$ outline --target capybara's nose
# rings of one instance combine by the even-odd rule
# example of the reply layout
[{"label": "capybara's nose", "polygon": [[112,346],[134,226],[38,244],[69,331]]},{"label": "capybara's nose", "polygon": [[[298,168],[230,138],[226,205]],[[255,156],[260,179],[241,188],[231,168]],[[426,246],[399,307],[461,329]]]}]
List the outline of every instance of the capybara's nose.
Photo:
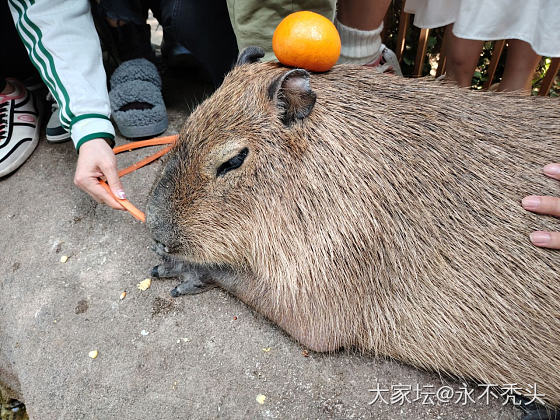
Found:
[{"label": "capybara's nose", "polygon": [[157,220],[158,220],[157,213],[157,207],[154,202],[153,193],[149,198],[148,203],[146,209],[146,225],[154,238],[155,239],[154,235],[158,225]]},{"label": "capybara's nose", "polygon": [[160,255],[164,256],[173,253],[179,248],[179,244],[176,225],[172,213],[172,207],[170,203],[169,185],[168,181],[160,180],[155,186],[150,194],[146,210],[146,224],[152,237],[156,243],[154,251]]},{"label": "capybara's nose", "polygon": [[165,233],[169,226],[166,226],[165,220],[169,219],[165,215],[167,211],[165,207],[165,199],[158,192],[158,187],[156,187],[149,198],[146,210],[146,224],[154,240],[158,243],[166,243],[165,237],[167,236]]},{"label": "capybara's nose", "polygon": [[172,234],[175,230],[173,222],[174,219],[172,206],[174,186],[177,181],[176,176],[177,158],[172,155],[165,165],[161,174],[154,184],[150,193],[146,210],[146,224],[154,239],[165,244],[172,249],[171,242],[176,240]]},{"label": "capybara's nose", "polygon": [[153,195],[154,194],[150,195],[146,209],[146,225],[150,231],[151,232],[153,232],[153,230],[156,224],[156,209],[154,205]]},{"label": "capybara's nose", "polygon": [[146,224],[152,235],[156,241],[165,242],[164,236],[161,231],[169,228],[168,224],[171,218],[170,217],[170,195],[169,181],[162,177],[155,183],[149,196],[146,211]]}]

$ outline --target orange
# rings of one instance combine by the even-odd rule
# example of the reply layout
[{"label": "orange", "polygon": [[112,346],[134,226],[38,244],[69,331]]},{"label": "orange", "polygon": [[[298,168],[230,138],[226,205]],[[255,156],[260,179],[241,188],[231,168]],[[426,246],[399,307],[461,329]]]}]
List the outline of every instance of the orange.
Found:
[{"label": "orange", "polygon": [[311,71],[322,72],[329,70],[338,60],[341,48],[341,41],[337,30],[331,21],[319,14],[308,11],[301,11],[290,14],[279,23],[274,32],[272,40],[273,50],[278,60],[283,64],[289,66],[303,68]]}]

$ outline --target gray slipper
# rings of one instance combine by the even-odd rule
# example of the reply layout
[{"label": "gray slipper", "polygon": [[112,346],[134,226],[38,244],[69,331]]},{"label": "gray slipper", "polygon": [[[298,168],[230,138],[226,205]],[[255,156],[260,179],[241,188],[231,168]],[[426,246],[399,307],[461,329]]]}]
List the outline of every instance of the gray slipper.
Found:
[{"label": "gray slipper", "polygon": [[164,132],[168,126],[168,121],[165,106],[161,92],[162,82],[155,65],[143,58],[124,61],[113,73],[110,79],[111,90],[109,94],[113,119],[122,135],[129,138],[140,138],[154,136]]},{"label": "gray slipper", "polygon": [[151,62],[144,58],[140,58],[138,59],[134,59],[123,62],[112,74],[110,80],[111,89],[113,89],[117,86],[128,81],[141,80],[152,83],[161,91],[162,87],[162,82],[156,66]]},{"label": "gray slipper", "polygon": [[160,134],[166,130],[168,126],[168,120],[165,106],[161,92],[155,85],[150,82],[139,80],[132,80],[115,85],[113,89],[109,92],[109,96],[111,105],[112,116],[122,135],[129,138],[136,138],[151,137]]}]

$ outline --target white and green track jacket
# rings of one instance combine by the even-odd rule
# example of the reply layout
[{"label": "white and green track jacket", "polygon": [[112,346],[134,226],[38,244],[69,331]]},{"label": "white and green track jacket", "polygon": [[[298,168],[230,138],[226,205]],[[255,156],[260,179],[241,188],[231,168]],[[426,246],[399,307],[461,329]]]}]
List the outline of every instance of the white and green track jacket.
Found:
[{"label": "white and green track jacket", "polygon": [[60,117],[63,127],[70,132],[77,151],[87,141],[96,138],[114,139],[115,132],[110,119],[110,104],[107,91],[106,76],[103,66],[99,39],[93,21],[88,0],[9,0],[9,5],[18,31],[32,61],[60,107]]}]

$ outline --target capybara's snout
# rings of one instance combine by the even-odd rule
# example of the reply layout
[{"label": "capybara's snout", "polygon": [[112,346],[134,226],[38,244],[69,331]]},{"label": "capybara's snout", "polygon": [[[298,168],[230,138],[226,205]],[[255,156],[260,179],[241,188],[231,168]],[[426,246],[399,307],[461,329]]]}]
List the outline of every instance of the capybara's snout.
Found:
[{"label": "capybara's snout", "polygon": [[169,161],[164,169],[161,176],[155,183],[149,196],[146,213],[146,223],[152,237],[158,246],[167,253],[178,247],[178,242],[175,228],[174,227],[171,202],[173,191],[173,180],[168,165],[173,161]]}]

